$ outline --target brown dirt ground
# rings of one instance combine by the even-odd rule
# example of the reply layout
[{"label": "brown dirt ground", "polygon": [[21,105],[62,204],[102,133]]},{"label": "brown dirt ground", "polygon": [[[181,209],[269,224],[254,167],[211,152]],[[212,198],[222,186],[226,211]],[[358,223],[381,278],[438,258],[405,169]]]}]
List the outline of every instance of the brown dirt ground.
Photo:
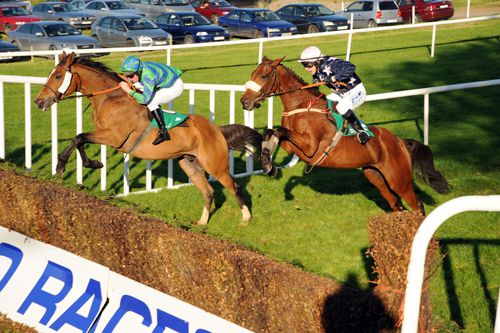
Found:
[{"label": "brown dirt ground", "polygon": [[[273,261],[238,245],[172,227],[160,220],[139,215],[125,209],[121,209],[71,188],[66,188],[51,181],[41,181],[31,177],[0,169],[0,225],[63,249],[108,267],[114,271],[201,308],[244,327],[257,332],[392,332],[397,319],[392,309],[384,304],[384,299],[371,292],[351,286],[340,285],[333,281],[303,271],[293,266]],[[0,330],[10,329],[15,332],[34,332],[29,329],[0,316]],[[382,220],[415,220],[418,225],[423,219],[406,211],[397,215],[385,214]],[[385,229],[392,224],[374,223]],[[386,229],[382,241],[386,241]]]}]

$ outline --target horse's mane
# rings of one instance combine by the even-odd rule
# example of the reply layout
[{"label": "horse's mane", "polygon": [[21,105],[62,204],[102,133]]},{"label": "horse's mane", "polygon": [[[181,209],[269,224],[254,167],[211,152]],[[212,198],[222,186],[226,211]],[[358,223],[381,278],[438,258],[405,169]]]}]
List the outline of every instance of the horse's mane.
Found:
[{"label": "horse's mane", "polygon": [[113,71],[108,67],[102,63],[98,61],[93,60],[86,58],[85,58],[80,57],[76,58],[75,63],[77,63],[94,69],[107,75],[112,77],[113,78],[118,81],[122,80],[121,79],[116,72]]},{"label": "horse's mane", "polygon": [[[302,85],[305,86],[309,84],[290,68],[282,64],[280,65]],[[319,89],[308,89],[308,91],[312,92],[315,96],[319,96],[321,94],[319,91]]]}]

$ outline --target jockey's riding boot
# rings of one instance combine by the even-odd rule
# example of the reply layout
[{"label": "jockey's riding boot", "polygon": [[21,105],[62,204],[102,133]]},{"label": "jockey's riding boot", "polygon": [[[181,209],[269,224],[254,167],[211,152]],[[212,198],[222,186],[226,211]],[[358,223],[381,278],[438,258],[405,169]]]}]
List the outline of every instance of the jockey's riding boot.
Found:
[{"label": "jockey's riding boot", "polygon": [[357,135],[358,139],[361,144],[365,144],[370,138],[370,136],[363,128],[359,120],[355,114],[352,110],[348,110],[344,116],[344,117],[349,123],[357,133]]},{"label": "jockey's riding boot", "polygon": [[152,110],[153,115],[156,120],[158,124],[158,134],[157,138],[153,141],[152,145],[157,145],[164,141],[166,141],[170,140],[170,136],[166,128],[163,116],[163,111],[160,107],[153,111]]}]

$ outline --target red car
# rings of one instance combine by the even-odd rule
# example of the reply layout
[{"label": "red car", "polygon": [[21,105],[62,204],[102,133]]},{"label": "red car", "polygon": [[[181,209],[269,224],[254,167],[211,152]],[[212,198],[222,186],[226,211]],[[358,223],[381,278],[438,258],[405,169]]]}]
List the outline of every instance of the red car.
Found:
[{"label": "red car", "polygon": [[443,20],[451,18],[454,14],[454,9],[452,1],[444,0],[399,0],[399,7],[403,21],[404,22],[412,22],[412,7],[415,6],[415,23],[430,21]]},{"label": "red car", "polygon": [[199,13],[205,17],[210,20],[215,24],[218,24],[218,18],[226,15],[230,12],[236,8],[226,1],[224,0],[194,0],[190,3],[195,9],[195,11]]},{"label": "red car", "polygon": [[40,21],[40,18],[33,16],[26,10],[21,7],[13,6],[5,6],[0,8],[0,32],[6,34],[11,31],[16,29],[25,23],[37,21]]}]

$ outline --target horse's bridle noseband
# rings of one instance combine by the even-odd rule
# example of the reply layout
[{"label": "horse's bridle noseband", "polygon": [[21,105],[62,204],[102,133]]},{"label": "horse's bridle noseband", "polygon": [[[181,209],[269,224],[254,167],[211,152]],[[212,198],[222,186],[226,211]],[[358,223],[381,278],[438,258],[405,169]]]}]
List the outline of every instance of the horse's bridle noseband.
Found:
[{"label": "horse's bridle noseband", "polygon": [[[272,67],[271,76],[265,83],[264,86],[259,85],[259,84],[252,80],[247,82],[245,85],[245,88],[259,93],[255,99],[256,103],[270,97],[274,96],[278,96],[281,94],[280,83],[277,71],[276,66],[266,65],[263,64],[263,66]],[[278,93],[275,92],[278,91]]]}]

